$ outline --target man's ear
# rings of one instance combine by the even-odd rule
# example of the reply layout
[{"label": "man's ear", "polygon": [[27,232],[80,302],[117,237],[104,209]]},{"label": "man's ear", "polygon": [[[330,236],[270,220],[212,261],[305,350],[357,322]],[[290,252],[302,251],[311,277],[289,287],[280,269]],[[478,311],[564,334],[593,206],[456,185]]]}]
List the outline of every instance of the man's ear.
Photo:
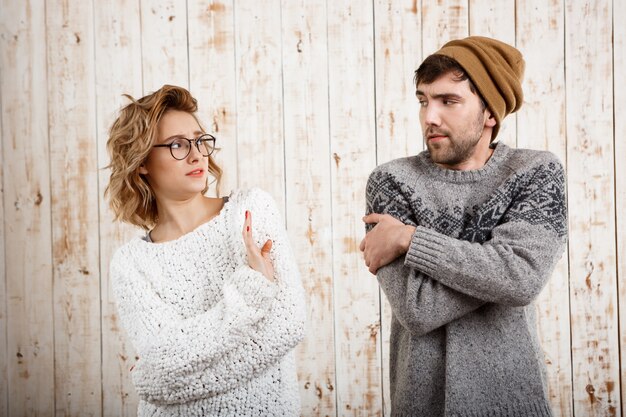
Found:
[{"label": "man's ear", "polygon": [[492,127],[496,126],[497,122],[495,118],[491,113],[489,110],[486,110],[488,117],[485,121],[485,127]]}]

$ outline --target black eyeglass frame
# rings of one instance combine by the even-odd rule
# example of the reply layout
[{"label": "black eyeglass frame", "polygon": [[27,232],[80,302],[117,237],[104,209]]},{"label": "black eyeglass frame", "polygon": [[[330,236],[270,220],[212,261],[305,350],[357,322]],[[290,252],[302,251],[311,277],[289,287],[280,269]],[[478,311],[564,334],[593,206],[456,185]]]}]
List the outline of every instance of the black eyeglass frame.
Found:
[{"label": "black eyeglass frame", "polygon": [[[194,144],[203,157],[209,157],[215,150],[216,139],[212,134],[205,133],[200,136],[196,139],[190,139],[182,137],[175,138],[177,139],[183,139],[189,141],[189,147],[187,152],[183,158],[177,158],[174,154],[172,146],[175,142],[170,143],[166,144],[153,145],[153,147],[165,147],[169,148],[172,157],[177,160],[183,160],[188,157],[191,152],[192,144]],[[212,142],[211,150],[206,156],[200,146],[201,143]]]}]

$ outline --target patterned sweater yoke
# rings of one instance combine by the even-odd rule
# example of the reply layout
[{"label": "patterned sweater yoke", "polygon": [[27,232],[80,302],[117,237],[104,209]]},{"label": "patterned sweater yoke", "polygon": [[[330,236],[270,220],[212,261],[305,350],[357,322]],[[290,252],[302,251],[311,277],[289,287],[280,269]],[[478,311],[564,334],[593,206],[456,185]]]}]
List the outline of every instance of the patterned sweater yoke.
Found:
[{"label": "patterned sweater yoke", "polygon": [[433,163],[426,151],[414,157],[398,159],[377,167],[370,176],[367,186],[367,212],[387,213],[416,228],[407,255],[378,270],[377,278],[391,305],[393,314],[391,331],[390,368],[392,414],[400,416],[551,416],[546,387],[544,359],[537,336],[533,301],[544,287],[565,247],[567,231],[564,170],[556,157],[549,152],[514,149],[498,143],[490,159],[482,169],[471,171],[456,171],[444,169]]},{"label": "patterned sweater yoke", "polygon": [[[260,415],[295,416],[299,415],[299,398],[293,353],[294,346],[303,338],[305,317],[304,296],[297,267],[276,205],[268,194],[257,189],[233,193],[218,216],[176,240],[162,243],[152,243],[138,237],[118,249],[111,262],[111,279],[122,323],[140,358],[131,375],[140,400],[138,416],[256,416]],[[271,255],[276,281],[272,282],[248,266],[241,232],[247,209],[254,214],[253,235],[259,246],[269,238],[273,240]]]}]

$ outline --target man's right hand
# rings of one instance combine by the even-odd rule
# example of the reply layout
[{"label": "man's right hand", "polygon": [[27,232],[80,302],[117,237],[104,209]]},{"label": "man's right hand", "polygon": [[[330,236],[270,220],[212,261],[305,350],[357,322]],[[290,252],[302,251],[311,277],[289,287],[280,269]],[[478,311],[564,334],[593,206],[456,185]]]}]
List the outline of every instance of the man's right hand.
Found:
[{"label": "man's right hand", "polygon": [[397,219],[387,214],[381,214],[373,213],[363,217],[363,221],[367,224],[376,224],[366,235],[360,243],[360,249],[364,254],[364,258],[366,265],[371,273],[375,275],[379,268],[386,265],[407,252],[413,235],[416,228],[410,225],[406,225]]}]

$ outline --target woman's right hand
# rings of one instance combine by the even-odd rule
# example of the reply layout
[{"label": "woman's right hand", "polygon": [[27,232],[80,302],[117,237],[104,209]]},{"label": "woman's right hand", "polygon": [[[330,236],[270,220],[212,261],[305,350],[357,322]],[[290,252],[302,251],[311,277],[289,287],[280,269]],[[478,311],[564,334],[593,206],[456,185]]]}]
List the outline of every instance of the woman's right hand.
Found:
[{"label": "woman's right hand", "polygon": [[242,234],[247,253],[248,263],[251,268],[263,274],[269,281],[274,282],[274,269],[269,256],[272,245],[272,241],[268,239],[261,248],[258,248],[253,238],[251,219],[251,212],[246,210],[244,224]]}]

